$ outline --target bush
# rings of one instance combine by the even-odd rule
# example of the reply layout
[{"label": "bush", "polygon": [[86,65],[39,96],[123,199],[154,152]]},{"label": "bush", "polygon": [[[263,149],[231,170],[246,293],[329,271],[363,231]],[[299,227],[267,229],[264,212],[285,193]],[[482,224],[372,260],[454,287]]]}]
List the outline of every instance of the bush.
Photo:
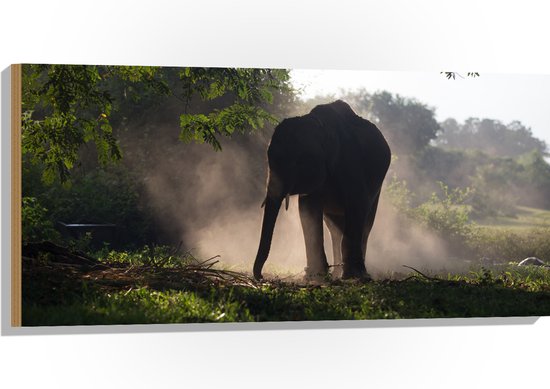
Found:
[{"label": "bush", "polygon": [[441,182],[438,182],[441,193],[440,195],[434,192],[429,200],[416,206],[411,205],[414,194],[409,190],[405,181],[399,181],[395,175],[394,175],[386,188],[386,191],[392,203],[400,212],[408,217],[440,235],[446,242],[453,244],[462,244],[472,233],[473,223],[470,222],[470,217],[471,207],[465,204],[471,196],[473,192],[470,188],[463,189],[457,188],[451,190],[449,187]]},{"label": "bush", "polygon": [[435,231],[453,242],[460,240],[471,235],[472,231],[472,224],[469,219],[471,207],[465,204],[467,200],[473,192],[470,188],[463,189],[457,188],[450,190],[448,186],[439,181],[439,184],[442,194],[440,198],[435,192],[428,201],[420,205],[413,210],[415,218],[430,229]]},{"label": "bush", "polygon": [[[140,195],[143,190],[140,186],[142,182],[122,166],[115,166],[107,168],[95,168],[85,172],[81,171],[73,175],[72,181],[63,185],[58,182],[47,185],[40,180],[41,167],[37,165],[25,164],[23,172],[23,190],[24,196],[33,197],[43,206],[41,217],[50,221],[48,225],[53,227],[53,223],[60,221],[67,223],[111,223],[116,224],[120,243],[126,246],[140,246],[149,239],[150,231],[150,212],[144,205]],[[44,223],[36,228],[45,228]]]},{"label": "bush", "polygon": [[22,222],[22,240],[24,243],[31,242],[49,240],[59,240],[59,234],[54,228],[52,221],[47,217],[48,211],[45,207],[42,206],[37,198],[33,197],[22,197],[22,204],[21,214]]}]

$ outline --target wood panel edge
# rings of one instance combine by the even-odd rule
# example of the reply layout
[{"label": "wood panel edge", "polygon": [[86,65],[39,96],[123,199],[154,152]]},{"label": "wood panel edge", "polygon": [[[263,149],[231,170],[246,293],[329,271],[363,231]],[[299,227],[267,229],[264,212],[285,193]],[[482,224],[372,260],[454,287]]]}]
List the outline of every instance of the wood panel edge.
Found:
[{"label": "wood panel edge", "polygon": [[22,105],[22,64],[15,64],[11,66],[11,327],[22,327],[22,245],[21,206],[22,186],[21,141]]}]

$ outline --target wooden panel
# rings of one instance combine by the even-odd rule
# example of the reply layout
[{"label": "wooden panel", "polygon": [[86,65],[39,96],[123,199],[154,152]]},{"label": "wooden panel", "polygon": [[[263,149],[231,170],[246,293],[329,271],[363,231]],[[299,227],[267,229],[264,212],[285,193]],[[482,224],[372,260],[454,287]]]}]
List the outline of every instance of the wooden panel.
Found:
[{"label": "wooden panel", "polygon": [[22,65],[11,65],[11,172],[12,176],[11,183],[11,270],[11,326],[18,327],[22,325],[22,257],[21,248],[22,244],[21,225],[21,145],[22,87]]}]

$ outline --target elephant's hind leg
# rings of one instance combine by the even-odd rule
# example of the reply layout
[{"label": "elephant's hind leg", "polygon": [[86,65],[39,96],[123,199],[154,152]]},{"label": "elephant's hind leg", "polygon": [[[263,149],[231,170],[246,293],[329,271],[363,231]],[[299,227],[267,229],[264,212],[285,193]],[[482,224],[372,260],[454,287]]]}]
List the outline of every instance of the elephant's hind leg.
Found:
[{"label": "elephant's hind leg", "polygon": [[343,215],[325,214],[325,221],[330,232],[332,244],[333,254],[333,267],[332,274],[333,278],[340,278],[343,272],[342,251],[341,252],[342,245],[342,241],[344,225],[345,221]]},{"label": "elephant's hind leg", "polygon": [[361,206],[351,207],[346,210],[345,219],[345,225],[342,242],[343,273],[342,278],[347,279],[351,278],[368,279],[369,277],[366,270],[362,246],[363,234],[363,230],[367,217],[367,212],[362,203]]},{"label": "elephant's hind leg", "polygon": [[363,232],[362,247],[363,255],[366,259],[366,255],[368,238],[373,227],[378,205],[380,194],[378,194],[375,199],[368,215],[365,226]]},{"label": "elephant's hind leg", "polygon": [[323,209],[320,196],[315,195],[299,196],[299,212],[304,236],[307,260],[306,275],[306,279],[315,280],[323,279],[328,273],[328,264],[323,244]]}]

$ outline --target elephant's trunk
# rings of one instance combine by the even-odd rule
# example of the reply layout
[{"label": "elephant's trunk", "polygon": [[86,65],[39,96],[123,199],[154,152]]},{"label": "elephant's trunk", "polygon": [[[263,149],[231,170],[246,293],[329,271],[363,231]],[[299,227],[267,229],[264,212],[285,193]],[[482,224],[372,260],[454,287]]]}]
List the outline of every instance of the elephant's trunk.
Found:
[{"label": "elephant's trunk", "polygon": [[262,279],[262,268],[268,257],[271,245],[275,225],[279,210],[282,203],[283,197],[281,196],[272,197],[268,194],[266,197],[260,242],[253,269],[254,278],[258,280]]}]

